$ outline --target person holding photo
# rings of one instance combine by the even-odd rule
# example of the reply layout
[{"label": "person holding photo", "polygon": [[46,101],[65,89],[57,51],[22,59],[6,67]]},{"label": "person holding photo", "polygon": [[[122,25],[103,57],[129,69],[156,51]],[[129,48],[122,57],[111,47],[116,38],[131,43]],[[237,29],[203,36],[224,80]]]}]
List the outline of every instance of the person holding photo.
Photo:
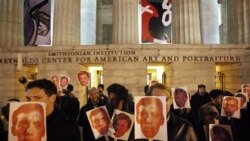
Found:
[{"label": "person holding photo", "polygon": [[155,83],[157,84],[152,85],[149,90],[149,96],[166,96],[166,103],[167,121],[167,131],[168,141],[197,141],[197,138],[191,123],[188,121],[175,115],[171,112],[170,113],[170,108],[173,102],[172,100],[172,96],[171,91],[168,87],[163,84],[159,83]]},{"label": "person holding photo", "polygon": [[164,123],[165,121],[163,114],[163,107],[162,103],[158,98],[152,97],[147,97],[140,99],[140,100],[136,105],[136,110],[137,112],[136,117],[136,121],[139,125],[140,123],[140,128],[143,134],[146,138],[153,138],[157,135],[160,128]]},{"label": "person holding photo", "polygon": [[[87,140],[96,140],[91,128],[91,124],[88,119],[87,116],[86,112],[98,107],[106,105],[100,100],[100,96],[97,88],[93,87],[88,91],[88,95],[89,97],[86,104],[85,105],[81,107],[77,121],[79,125],[82,129],[82,131],[81,133],[84,141]],[[98,139],[98,141],[103,139],[102,138],[102,137]]]},{"label": "person holding photo", "polygon": [[37,103],[30,103],[22,105],[15,110],[12,115],[12,121],[11,132],[13,136],[17,136],[18,141],[41,141],[44,136],[45,136],[46,130],[44,120],[44,116],[45,114],[42,105],[41,105]]},{"label": "person holding photo", "polygon": [[27,84],[26,89],[27,96],[28,96],[30,101],[38,102],[42,102],[46,104],[46,117],[47,137],[47,141],[80,141],[80,134],[79,129],[76,123],[72,120],[66,117],[62,111],[56,106],[57,94],[57,89],[55,85],[50,80],[44,79],[40,79],[32,81],[31,81]]}]

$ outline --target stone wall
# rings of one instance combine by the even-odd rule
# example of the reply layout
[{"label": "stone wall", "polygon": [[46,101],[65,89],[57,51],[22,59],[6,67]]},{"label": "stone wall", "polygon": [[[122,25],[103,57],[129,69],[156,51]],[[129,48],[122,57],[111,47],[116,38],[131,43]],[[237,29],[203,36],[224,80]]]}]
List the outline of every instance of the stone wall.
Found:
[{"label": "stone wall", "polygon": [[[55,74],[64,74],[71,77],[70,83],[74,85],[75,88],[74,93],[81,96],[84,99],[81,104],[86,103],[86,91],[81,89],[76,78],[76,73],[84,68],[85,65],[97,64],[103,66],[103,81],[106,88],[113,83],[119,83],[125,85],[131,94],[136,95],[144,95],[144,87],[147,83],[147,66],[151,64],[157,64],[165,67],[166,79],[166,84],[170,87],[187,86],[191,95],[197,90],[197,85],[201,83],[207,85],[208,92],[212,89],[216,88],[216,70],[215,68],[218,64],[222,66],[222,71],[226,74],[225,85],[225,89],[235,92],[239,87],[241,83],[250,83],[249,67],[250,62],[248,46],[232,45],[217,45],[211,46],[207,45],[155,45],[118,45],[84,46],[71,46],[72,49],[64,49],[64,46],[50,47],[31,47],[14,47],[7,50],[1,48],[0,59],[0,79],[1,77],[0,87],[2,91],[1,98],[1,103],[15,96],[22,99],[25,98],[15,92],[24,90],[16,80],[21,74],[26,75],[28,74],[28,70],[24,70],[18,73],[16,60],[18,52],[23,55],[23,67],[33,65],[37,66],[37,78],[49,78]],[[225,56],[220,60],[213,60],[217,56]],[[83,54],[70,54],[70,53],[80,52]],[[212,56],[212,60],[207,59]]]}]

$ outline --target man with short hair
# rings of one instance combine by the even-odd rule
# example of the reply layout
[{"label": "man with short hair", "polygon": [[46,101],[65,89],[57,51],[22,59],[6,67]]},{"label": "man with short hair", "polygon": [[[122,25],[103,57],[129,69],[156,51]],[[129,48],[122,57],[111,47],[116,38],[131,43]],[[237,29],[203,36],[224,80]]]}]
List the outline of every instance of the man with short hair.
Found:
[{"label": "man with short hair", "polygon": [[206,90],[206,86],[202,84],[201,84],[199,85],[198,86],[198,91],[194,94],[191,96],[191,101],[190,99],[192,109],[196,114],[197,116],[198,109],[204,104],[208,103],[210,100],[209,94],[208,94]]},{"label": "man with short hair", "polygon": [[[203,108],[207,106],[214,106],[220,114],[221,109],[222,99],[223,91],[218,89],[213,89],[215,90],[211,90],[209,94],[210,100],[211,101],[203,105],[199,108],[199,110]],[[198,110],[198,115],[199,113],[199,112]]]},{"label": "man with short hair", "polygon": [[104,85],[103,84],[99,84],[97,88],[99,92],[100,97],[100,101],[104,104],[108,104],[108,98],[105,94],[104,96]]},{"label": "man with short hair", "polygon": [[197,134],[198,138],[200,138],[199,132],[200,128],[199,125],[200,127],[198,120],[199,122],[198,115],[198,111],[201,106],[209,102],[210,100],[209,94],[206,90],[206,85],[202,84],[200,84],[199,83],[197,92],[192,95],[190,99],[191,108],[190,113],[190,114],[192,118],[190,121],[191,121],[194,128]]},{"label": "man with short hair", "polygon": [[44,79],[40,79],[29,82],[27,85],[26,88],[27,95],[31,101],[42,102],[46,103],[46,117],[47,137],[47,141],[80,141],[80,136],[79,129],[76,123],[65,116],[62,111],[59,110],[55,105],[55,104],[57,97],[57,89],[55,85],[50,80]]}]

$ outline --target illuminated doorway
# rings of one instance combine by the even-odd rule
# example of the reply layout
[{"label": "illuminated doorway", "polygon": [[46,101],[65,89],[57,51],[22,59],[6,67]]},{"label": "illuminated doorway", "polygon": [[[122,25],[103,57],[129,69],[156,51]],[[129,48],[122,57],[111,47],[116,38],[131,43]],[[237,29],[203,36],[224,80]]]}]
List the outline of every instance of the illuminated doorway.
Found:
[{"label": "illuminated doorway", "polygon": [[236,93],[239,89],[240,91],[240,84],[241,86],[240,77],[240,63],[217,63],[216,66],[215,85],[217,89],[220,89],[224,91],[231,91],[229,92]]},{"label": "illuminated doorway", "polygon": [[169,65],[167,64],[148,64],[147,67],[147,84],[148,84],[153,80],[155,80],[159,82],[160,83],[166,84],[170,85],[170,78],[166,76],[170,76],[170,72],[171,72],[169,68]]},{"label": "illuminated doorway", "polygon": [[97,87],[99,83],[100,84],[103,84],[103,67],[102,65],[90,64],[85,64],[80,66],[80,70],[82,70],[86,71],[90,73],[90,83],[89,87]]}]

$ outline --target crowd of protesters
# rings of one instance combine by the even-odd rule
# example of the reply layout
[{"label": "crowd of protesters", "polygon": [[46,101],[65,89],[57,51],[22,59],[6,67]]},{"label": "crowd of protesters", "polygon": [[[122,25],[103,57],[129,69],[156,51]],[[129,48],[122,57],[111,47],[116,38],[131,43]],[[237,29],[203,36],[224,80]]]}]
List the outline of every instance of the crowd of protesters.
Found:
[{"label": "crowd of protesters", "polygon": [[[205,129],[211,124],[218,124],[228,125],[231,130],[231,140],[236,141],[246,141],[250,140],[248,133],[250,129],[250,104],[246,98],[239,93],[235,95],[227,91],[223,91],[218,89],[214,89],[209,92],[206,91],[206,86],[202,84],[198,85],[198,89],[197,92],[191,95],[182,89],[178,88],[171,92],[171,89],[165,85],[157,82],[145,86],[144,90],[145,96],[166,96],[166,101],[167,135],[168,141],[204,141],[209,140],[207,133]],[[134,103],[133,98],[125,86],[114,82],[105,89],[103,84],[88,89],[88,96],[87,103],[81,107],[78,99],[73,93],[74,86],[70,84],[63,86],[60,93],[55,83],[50,80],[44,79],[40,79],[28,82],[23,78],[18,81],[25,85],[27,96],[27,101],[46,102],[46,117],[47,139],[49,141],[92,141],[96,140],[100,141],[113,140],[115,138],[103,136],[97,139],[95,137],[89,121],[87,117],[87,112],[97,107],[106,106],[108,115],[111,117],[115,109],[129,113],[134,115]],[[19,99],[10,99],[7,105],[3,107],[1,111],[0,134],[0,141],[7,141],[8,139],[9,104],[14,101],[19,103]],[[240,114],[237,119],[233,115],[236,110],[232,112],[230,105],[234,101],[223,103],[223,97],[228,100],[232,97],[240,97],[242,102],[246,102],[245,107],[240,109]],[[132,125],[132,130],[129,136],[128,140],[131,141],[135,140],[135,131]],[[178,98],[182,96],[176,94],[180,92],[184,94],[182,104],[178,104]],[[219,132],[220,127],[212,127],[213,135]],[[173,103],[175,103],[178,108],[174,108]],[[189,103],[189,107],[185,107],[186,103]],[[222,110],[225,116],[222,116]],[[136,139],[139,140],[146,140],[144,139]]]}]

